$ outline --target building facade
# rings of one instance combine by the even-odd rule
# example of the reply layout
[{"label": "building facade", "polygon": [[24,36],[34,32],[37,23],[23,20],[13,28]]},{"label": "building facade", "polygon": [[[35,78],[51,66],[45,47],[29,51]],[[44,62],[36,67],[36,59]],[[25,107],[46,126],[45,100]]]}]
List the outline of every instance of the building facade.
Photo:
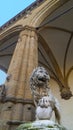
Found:
[{"label": "building facade", "polygon": [[29,82],[30,76],[34,68],[38,66],[42,66],[46,68],[51,78],[50,83],[50,88],[52,89],[53,93],[58,99],[61,105],[62,124],[70,130],[73,130],[72,122],[73,118],[72,112],[73,110],[73,94],[72,96],[73,90],[73,57],[73,43],[72,45],[73,39],[73,6],[72,8],[73,1],[71,0],[38,0],[32,4],[13,18],[5,24],[0,28],[0,68],[7,73],[7,77],[5,83],[2,87],[2,94],[4,94],[0,96],[0,129],[3,130],[13,130],[20,124],[24,122],[31,121],[35,120],[35,107],[33,101],[32,95],[31,94]]}]

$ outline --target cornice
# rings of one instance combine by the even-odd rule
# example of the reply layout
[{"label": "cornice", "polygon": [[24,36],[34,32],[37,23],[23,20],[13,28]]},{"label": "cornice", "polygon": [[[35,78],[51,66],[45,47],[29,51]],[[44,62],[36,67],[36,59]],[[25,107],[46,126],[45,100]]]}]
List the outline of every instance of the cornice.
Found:
[{"label": "cornice", "polygon": [[17,26],[16,26],[6,31],[0,35],[0,43],[1,41],[1,40],[8,36],[9,35],[13,33],[19,32],[23,30],[23,26],[19,25]]},{"label": "cornice", "polygon": [[34,2],[29,6],[19,13],[14,17],[7,22],[3,25],[0,27],[0,32],[7,28],[7,27],[11,25],[15,22],[17,21],[24,16],[26,17],[26,15],[31,13],[31,11],[37,7],[41,4],[43,4],[41,3],[46,1],[44,0],[37,0]]},{"label": "cornice", "polygon": [[[0,43],[3,39],[4,41],[4,38],[9,37],[7,36],[11,36],[10,35],[15,33],[15,35],[17,31],[19,34],[22,30],[22,32],[25,30],[29,30],[34,32],[37,33],[37,32],[36,28],[26,25],[27,26],[17,25],[19,26],[15,26],[5,31],[4,33],[0,34]],[[33,34],[32,32],[31,36]],[[23,32],[23,34],[24,34],[24,33]]]}]

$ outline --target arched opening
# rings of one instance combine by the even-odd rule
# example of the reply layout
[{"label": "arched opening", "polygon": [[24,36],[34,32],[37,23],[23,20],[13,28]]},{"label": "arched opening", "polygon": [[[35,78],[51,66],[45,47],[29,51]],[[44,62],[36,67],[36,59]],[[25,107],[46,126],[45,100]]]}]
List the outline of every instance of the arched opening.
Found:
[{"label": "arched opening", "polygon": [[4,84],[4,83],[6,79],[7,74],[2,70],[0,68],[0,85]]},{"label": "arched opening", "polygon": [[18,26],[16,26],[12,28],[7,31],[2,35],[1,34],[0,41],[0,69],[4,70],[6,73],[8,70],[8,68],[11,61],[11,59],[13,55],[13,53],[15,49],[18,39],[20,31],[22,30],[22,26],[20,25]]}]

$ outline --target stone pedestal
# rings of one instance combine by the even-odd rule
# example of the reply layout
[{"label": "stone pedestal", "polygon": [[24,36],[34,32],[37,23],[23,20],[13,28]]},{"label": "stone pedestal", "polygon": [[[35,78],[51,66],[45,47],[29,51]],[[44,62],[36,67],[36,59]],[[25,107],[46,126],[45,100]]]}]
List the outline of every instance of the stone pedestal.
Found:
[{"label": "stone pedestal", "polygon": [[54,121],[46,120],[38,120],[40,121],[36,121],[28,123],[23,124],[19,126],[16,130],[68,130],[66,128],[60,125],[53,122]]}]

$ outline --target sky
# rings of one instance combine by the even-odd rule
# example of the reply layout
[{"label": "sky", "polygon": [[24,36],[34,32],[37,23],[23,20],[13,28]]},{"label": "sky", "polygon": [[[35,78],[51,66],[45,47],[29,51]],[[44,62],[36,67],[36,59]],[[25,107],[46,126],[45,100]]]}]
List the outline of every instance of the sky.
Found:
[{"label": "sky", "polygon": [[28,6],[33,2],[37,0],[0,0],[0,26],[1,26],[6,22],[17,14]]},{"label": "sky", "polygon": [[[37,0],[0,0],[0,26],[1,26],[11,19],[13,17],[19,13],[23,10],[33,2]],[[0,70],[0,85],[4,83],[6,78],[6,74],[4,72]]]}]

